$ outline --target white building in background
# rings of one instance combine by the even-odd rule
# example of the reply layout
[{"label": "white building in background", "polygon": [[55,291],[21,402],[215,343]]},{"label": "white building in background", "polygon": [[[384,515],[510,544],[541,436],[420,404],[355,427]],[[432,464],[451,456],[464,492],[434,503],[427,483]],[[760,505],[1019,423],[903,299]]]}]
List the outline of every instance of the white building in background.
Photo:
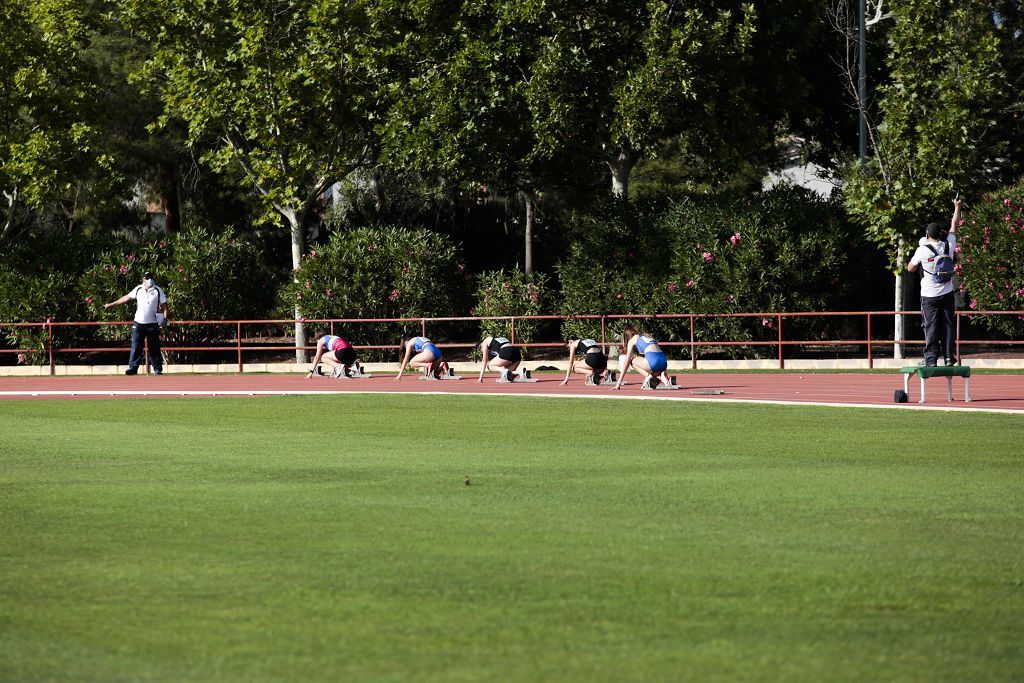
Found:
[{"label": "white building in background", "polygon": [[762,182],[763,189],[768,189],[779,184],[789,184],[810,189],[824,198],[829,198],[839,186],[839,180],[833,177],[829,171],[814,163],[803,163],[800,147],[802,140],[794,140],[783,145],[780,151],[783,158],[784,165],[780,170],[769,172]]}]

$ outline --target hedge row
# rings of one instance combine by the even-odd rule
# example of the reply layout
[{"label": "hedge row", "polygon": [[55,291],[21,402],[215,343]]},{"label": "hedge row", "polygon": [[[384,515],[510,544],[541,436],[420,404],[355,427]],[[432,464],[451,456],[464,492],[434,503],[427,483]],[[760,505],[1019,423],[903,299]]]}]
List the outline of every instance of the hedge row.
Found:
[{"label": "hedge row", "polygon": [[[172,236],[146,240],[70,237],[48,246],[44,261],[38,244],[23,243],[0,258],[0,321],[85,320],[127,320],[131,310],[103,309],[102,304],[129,292],[145,270],[152,270],[169,295],[172,320],[206,320],[291,318],[297,310],[303,318],[391,318],[467,316],[782,312],[800,310],[864,310],[888,299],[891,279],[884,270],[885,259],[847,220],[837,205],[798,188],[781,187],[742,198],[660,199],[630,203],[608,202],[568,220],[570,248],[554,274],[527,276],[516,270],[471,273],[458,245],[448,237],[422,229],[362,228],[334,233],[327,242],[312,247],[296,272],[270,266],[267,251],[251,238],[194,228]],[[971,294],[972,308],[1019,309],[1024,295],[1024,187],[1016,185],[978,207],[961,231],[964,255],[960,282]],[[701,323],[696,330],[697,340],[732,339],[771,341],[774,319],[736,317]],[[514,330],[519,343],[553,335],[598,336],[600,323],[576,319],[554,328],[521,323]],[[173,326],[168,341],[174,345],[211,344],[234,337],[234,327]],[[473,326],[455,323],[434,334],[464,341],[476,334],[511,334],[506,321],[486,321]],[[360,325],[344,332],[359,344],[395,344],[395,325]],[[668,341],[689,338],[688,325],[662,320],[634,320]],[[46,344],[39,331],[5,328],[11,346],[42,350]],[[786,333],[813,339],[829,323],[807,318]],[[92,333],[97,343],[126,336],[122,327],[98,328]],[[998,320],[998,330],[1019,332],[1021,320]],[[78,346],[88,344],[77,327],[75,340],[57,338],[59,343]],[[41,362],[41,352],[25,360]],[[864,297],[880,293],[876,302]]]}]

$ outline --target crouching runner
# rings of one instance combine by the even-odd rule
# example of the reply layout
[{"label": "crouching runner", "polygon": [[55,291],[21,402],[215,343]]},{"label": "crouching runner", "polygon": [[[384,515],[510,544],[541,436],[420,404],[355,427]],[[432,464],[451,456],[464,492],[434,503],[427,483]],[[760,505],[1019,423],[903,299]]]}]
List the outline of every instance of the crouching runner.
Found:
[{"label": "crouching runner", "polygon": [[307,379],[317,373],[319,364],[323,362],[332,368],[331,377],[336,378],[349,375],[349,370],[354,365],[358,365],[356,359],[356,351],[349,342],[338,336],[329,334],[326,330],[318,331],[317,352],[308,375]]}]

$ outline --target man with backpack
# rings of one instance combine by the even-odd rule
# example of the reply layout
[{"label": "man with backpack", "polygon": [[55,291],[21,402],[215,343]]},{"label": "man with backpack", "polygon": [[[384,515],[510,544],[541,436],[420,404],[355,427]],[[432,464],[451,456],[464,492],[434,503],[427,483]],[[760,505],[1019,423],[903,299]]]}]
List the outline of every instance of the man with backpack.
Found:
[{"label": "man with backpack", "polygon": [[958,197],[954,202],[954,210],[948,235],[944,236],[941,226],[937,223],[930,223],[926,229],[926,238],[916,250],[907,267],[908,271],[915,272],[920,268],[922,272],[921,287],[921,313],[925,339],[924,364],[928,367],[937,366],[939,357],[944,358],[946,366],[957,365],[955,302],[955,287],[953,279],[957,245],[956,230],[960,222],[963,203]]}]

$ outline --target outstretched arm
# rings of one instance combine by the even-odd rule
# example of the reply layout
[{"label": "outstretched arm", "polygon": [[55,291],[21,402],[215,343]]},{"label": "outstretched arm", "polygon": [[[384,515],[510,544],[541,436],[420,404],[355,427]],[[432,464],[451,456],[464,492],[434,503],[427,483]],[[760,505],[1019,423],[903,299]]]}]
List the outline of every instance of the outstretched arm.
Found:
[{"label": "outstretched arm", "polygon": [[104,304],[104,308],[108,309],[114,306],[119,305],[126,303],[132,299],[131,294],[128,294],[112,302]]},{"label": "outstretched arm", "polygon": [[312,377],[316,370],[322,356],[324,352],[324,341],[322,337],[317,343],[317,352],[315,357],[312,363],[307,379]]},{"label": "outstretched arm", "polygon": [[578,340],[570,341],[568,346],[569,350],[569,356],[567,372],[565,377],[561,384],[563,387],[567,384],[574,369],[575,355],[578,345]]},{"label": "outstretched arm", "polygon": [[631,360],[635,352],[635,347],[638,336],[634,336],[630,340],[625,351],[626,355],[626,361],[621,371],[617,382],[613,390],[619,390],[626,374],[630,366]]},{"label": "outstretched arm", "polygon": [[400,365],[395,381],[400,381],[411,356],[414,340],[410,340],[406,344],[404,357]]},{"label": "outstretched arm", "polygon": [[480,346],[483,362],[479,377],[478,378],[478,383],[482,383],[485,371],[486,371],[489,365],[489,347],[492,337],[488,337],[483,340]]}]

